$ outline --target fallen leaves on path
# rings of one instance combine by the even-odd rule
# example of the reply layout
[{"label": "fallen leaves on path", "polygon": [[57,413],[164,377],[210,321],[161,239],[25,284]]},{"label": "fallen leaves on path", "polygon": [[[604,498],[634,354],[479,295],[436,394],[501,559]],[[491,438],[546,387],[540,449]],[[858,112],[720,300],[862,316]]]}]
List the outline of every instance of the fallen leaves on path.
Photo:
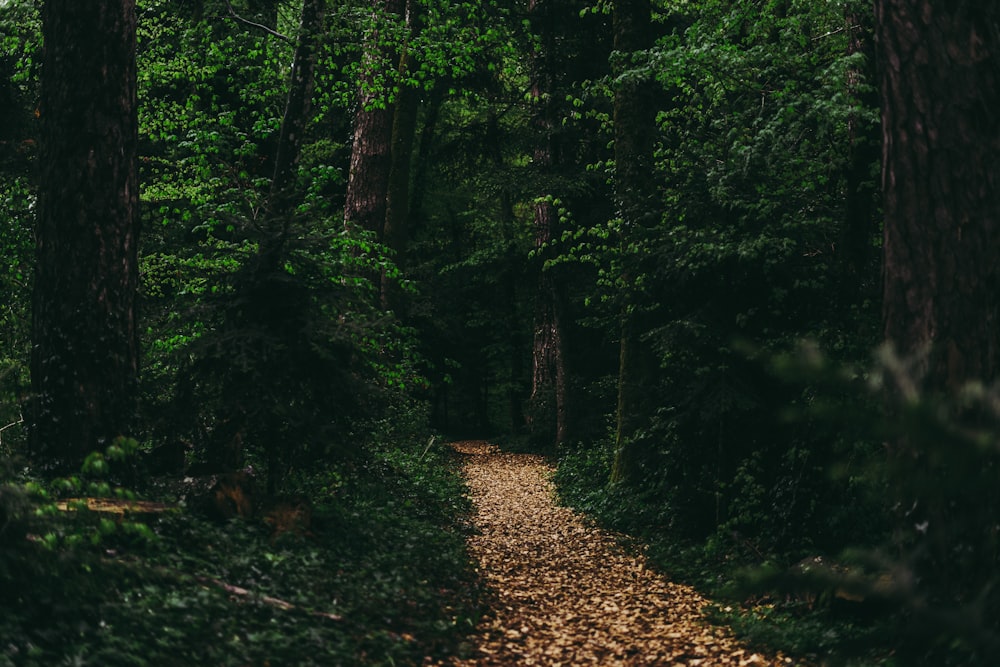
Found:
[{"label": "fallen leaves on path", "polygon": [[592,526],[572,510],[557,505],[549,478],[552,469],[539,456],[505,453],[483,441],[465,441],[453,445],[465,458],[464,469],[476,509],[475,524],[479,532],[470,538],[470,549],[496,602],[490,614],[482,619],[473,640],[476,644],[474,657],[443,663],[454,666],[543,665],[549,667],[584,665],[621,666],[660,665],[711,666],[792,665],[796,662],[784,656],[765,656],[743,647],[723,629],[706,623],[701,612],[707,601],[690,587],[672,583],[646,568],[644,557],[627,553],[612,534]]}]

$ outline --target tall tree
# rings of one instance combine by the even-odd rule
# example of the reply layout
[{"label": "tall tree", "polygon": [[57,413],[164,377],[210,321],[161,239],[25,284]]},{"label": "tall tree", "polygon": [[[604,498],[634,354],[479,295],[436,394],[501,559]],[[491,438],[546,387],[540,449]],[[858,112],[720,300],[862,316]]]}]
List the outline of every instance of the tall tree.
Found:
[{"label": "tall tree", "polygon": [[398,63],[398,53],[393,46],[393,23],[399,19],[405,7],[405,0],[372,0],[371,22],[364,40],[353,143],[345,202],[345,227],[371,231],[381,242],[384,231],[387,195],[391,165],[391,147],[393,118],[392,85],[383,78],[387,63]]},{"label": "tall tree", "polygon": [[[300,155],[311,111],[318,47],[324,31],[325,0],[305,0],[302,5],[299,32],[292,63],[287,97],[279,134],[264,220],[264,233],[256,258],[245,278],[237,282],[237,294],[227,315],[222,344],[218,343],[217,356],[228,359],[224,350],[234,347],[232,339],[240,339],[247,349],[236,352],[234,356],[252,357],[255,361],[249,364],[245,358],[216,374],[224,380],[220,393],[223,400],[222,414],[217,416],[218,424],[205,454],[206,470],[229,471],[242,466],[248,433],[264,444],[269,487],[273,490],[280,472],[281,456],[294,448],[288,445],[276,446],[282,439],[280,410],[273,405],[283,401],[272,401],[262,410],[260,396],[272,396],[281,391],[283,378],[302,371],[300,359],[286,351],[301,352],[310,345],[299,338],[307,327],[308,303],[302,284],[284,268],[289,256],[289,239],[301,193],[296,187]],[[255,386],[245,372],[252,369],[269,380],[268,390]]]},{"label": "tall tree", "polygon": [[1000,240],[1000,116],[995,111],[1000,103],[1000,10],[992,3],[948,2],[933,0],[877,0],[875,6],[878,53],[880,57],[883,135],[884,245],[884,335],[904,355],[927,355],[921,363],[925,387],[933,390],[954,389],[969,381],[995,381],[1000,360],[1000,264],[996,256]]},{"label": "tall tree", "polygon": [[[416,135],[420,97],[418,89],[408,83],[416,63],[410,43],[417,30],[420,17],[420,3],[415,0],[405,0],[405,20],[407,36],[400,50],[399,73],[400,84],[394,109],[390,141],[390,166],[386,190],[386,206],[383,238],[386,245],[395,255],[397,265],[402,265],[409,234],[408,230],[410,199],[411,166]],[[402,295],[384,269],[381,280],[381,298],[383,307],[400,315],[403,306]]]},{"label": "tall tree", "polygon": [[869,3],[852,2],[845,5],[845,21],[848,34],[847,54],[858,62],[848,70],[848,95],[855,101],[848,122],[849,153],[845,176],[846,198],[844,208],[844,222],[838,247],[845,297],[855,300],[861,291],[871,287],[876,282],[875,241],[878,234],[876,196],[877,183],[872,176],[872,169],[880,157],[880,129],[877,122],[869,118],[868,111],[878,108],[873,31],[873,14]]},{"label": "tall tree", "polygon": [[[558,0],[530,0],[528,8],[534,34],[534,47],[531,56],[531,96],[533,107],[531,123],[535,133],[533,163],[538,172],[538,181],[545,190],[538,192],[533,208],[533,223],[535,243],[539,258],[544,260],[548,254],[545,249],[556,239],[558,215],[554,201],[555,193],[551,191],[553,176],[561,160],[556,133],[556,80],[558,67],[557,52],[557,23],[562,5]],[[558,445],[565,441],[567,426],[567,372],[563,332],[565,320],[563,291],[556,271],[547,270],[543,263],[537,274],[533,330],[531,404],[534,423],[530,425],[536,437],[549,437],[543,430],[548,424],[555,422],[554,442]]]},{"label": "tall tree", "polygon": [[[314,85],[318,43],[323,31],[325,0],[304,0],[300,23],[300,31],[292,65],[289,92],[281,125],[275,159],[275,164],[268,197],[268,216],[271,226],[269,230],[271,238],[267,239],[262,248],[263,254],[279,252],[287,236],[294,206],[296,178],[301,149],[311,108],[311,99]],[[271,258],[265,265],[271,268],[277,259]]]},{"label": "tall tree", "polygon": [[[897,514],[893,543],[911,585],[912,620],[940,645],[964,646],[971,652],[968,664],[996,664],[1000,651],[996,614],[982,612],[1000,607],[994,590],[997,577],[996,520],[1000,507],[996,476],[998,465],[996,448],[982,445],[995,436],[979,431],[984,414],[989,415],[988,428],[995,433],[995,405],[971,402],[959,392],[968,382],[995,386],[1000,368],[1000,205],[1000,115],[1000,10],[996,3],[932,0],[875,0],[877,46],[880,58],[883,136],[884,251],[884,338],[912,365],[911,376],[902,382],[911,412],[916,405],[924,411],[921,419],[899,420],[911,424],[892,449],[893,498],[904,511]],[[936,424],[949,404],[953,408],[944,425]],[[924,600],[934,600],[933,613],[926,609]],[[925,403],[913,399],[916,394],[931,397]],[[953,623],[940,623],[945,618],[963,619]]]},{"label": "tall tree", "polygon": [[138,231],[137,208],[136,17],[134,0],[97,0],[85,3],[68,0],[47,0],[42,7],[44,49],[40,107],[42,125],[36,246],[37,258],[33,298],[32,399],[30,442],[33,454],[56,468],[75,468],[88,452],[133,429],[138,363],[135,299],[138,281],[137,258]]},{"label": "tall tree", "polygon": [[[653,39],[651,3],[647,0],[621,0],[614,3],[613,14],[614,47],[618,61],[615,70],[616,85],[613,109],[615,158],[614,197],[622,228],[621,241],[627,268],[622,278],[627,291],[631,290],[641,253],[634,251],[643,244],[645,232],[655,224],[653,200],[656,189],[653,173],[653,151],[655,143],[655,99],[651,81],[635,72],[634,57],[652,46]],[[644,335],[647,331],[644,304],[638,293],[627,294],[621,317],[621,326],[616,433],[616,455],[611,477],[613,481],[624,481],[636,476],[641,446],[636,435],[648,422],[653,407],[652,384],[655,378],[656,357]]]}]

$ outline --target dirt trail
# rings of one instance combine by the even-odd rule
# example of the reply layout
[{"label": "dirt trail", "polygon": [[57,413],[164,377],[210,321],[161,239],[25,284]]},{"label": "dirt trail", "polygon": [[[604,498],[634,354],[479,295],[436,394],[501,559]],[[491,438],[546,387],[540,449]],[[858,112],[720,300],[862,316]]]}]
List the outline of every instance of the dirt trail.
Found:
[{"label": "dirt trail", "polygon": [[465,457],[464,469],[476,509],[475,523],[479,532],[470,539],[470,549],[497,601],[491,615],[483,619],[475,634],[476,654],[470,659],[446,663],[455,666],[542,665],[550,667],[584,665],[618,666],[663,665],[693,666],[792,665],[796,662],[784,656],[765,656],[743,647],[722,629],[708,624],[699,613],[705,602],[692,588],[675,584],[648,570],[643,557],[628,554],[609,533],[590,525],[577,514],[554,503],[549,467],[540,456],[504,453],[483,441],[465,441],[453,445]]}]

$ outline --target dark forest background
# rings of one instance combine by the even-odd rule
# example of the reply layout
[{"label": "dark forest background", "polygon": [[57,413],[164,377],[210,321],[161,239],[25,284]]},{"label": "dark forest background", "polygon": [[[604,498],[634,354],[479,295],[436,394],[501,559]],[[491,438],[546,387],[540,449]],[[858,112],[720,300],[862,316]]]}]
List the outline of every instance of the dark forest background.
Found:
[{"label": "dark forest background", "polygon": [[[103,0],[82,19],[68,3],[9,0],[0,4],[0,448],[6,470],[0,495],[0,577],[13,582],[2,621],[24,638],[0,649],[0,664],[44,664],[77,613],[70,604],[47,636],[43,621],[61,596],[34,581],[83,561],[128,581],[108,560],[109,540],[174,539],[196,519],[175,519],[171,530],[88,515],[83,528],[60,515],[60,497],[163,498],[173,480],[250,474],[261,498],[304,498],[347,536],[353,517],[424,532],[419,551],[429,562],[442,533],[452,556],[437,565],[455,592],[472,588],[453,529],[466,509],[441,441],[478,436],[554,457],[562,500],[641,540],[665,569],[742,603],[717,609],[717,617],[762,642],[865,664],[985,664],[998,654],[997,511],[998,221],[998,12],[970,2],[629,1],[261,0],[139,0],[130,24],[128,3]],[[372,592],[361,583],[376,536],[366,536],[340,586],[386,605],[399,589]],[[404,641],[362,633],[361,648],[339,644],[354,659],[412,659]],[[79,655],[109,661],[104,630],[86,626]],[[211,541],[217,528],[206,522],[192,540]],[[90,601],[100,594],[83,585],[69,597]],[[467,630],[454,613],[442,636]],[[440,652],[457,651],[456,640],[435,639]],[[159,566],[189,573],[191,561]]]}]

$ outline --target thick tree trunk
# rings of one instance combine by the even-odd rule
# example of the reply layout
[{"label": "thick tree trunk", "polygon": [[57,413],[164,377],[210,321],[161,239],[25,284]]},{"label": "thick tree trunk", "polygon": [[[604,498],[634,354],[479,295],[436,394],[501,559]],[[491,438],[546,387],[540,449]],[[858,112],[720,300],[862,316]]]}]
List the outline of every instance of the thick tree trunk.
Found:
[{"label": "thick tree trunk", "polygon": [[877,0],[875,6],[882,84],[885,285],[883,318],[885,338],[903,355],[925,355],[920,365],[925,390],[952,390],[969,381],[996,381],[1000,342],[1000,204],[1000,92],[1000,46],[997,35],[997,9],[972,9],[970,3],[923,0]]},{"label": "thick tree trunk", "polygon": [[[646,231],[656,223],[654,212],[653,150],[655,143],[655,100],[652,82],[631,76],[619,78],[614,100],[615,167],[614,188],[615,203],[622,221],[622,247],[626,249],[642,242]],[[623,308],[620,345],[615,459],[611,477],[613,482],[627,481],[636,478],[647,443],[637,436],[648,424],[652,411],[652,394],[656,377],[657,359],[649,342],[643,338],[648,328],[645,323],[643,301],[640,294],[628,294]],[[650,0],[622,0],[615,3],[613,15],[614,49],[625,57],[652,47],[653,38]],[[631,286],[635,272],[642,269],[634,265],[641,258],[627,255],[625,261],[631,265],[625,269],[624,283]],[[621,75],[631,64],[624,61],[618,65],[616,75]]]},{"label": "thick tree trunk", "polygon": [[[913,367],[912,376],[892,389],[921,394],[926,422],[937,420],[939,394],[954,396],[968,383],[996,384],[1000,349],[1000,121],[1000,41],[997,3],[932,0],[875,0],[875,10],[882,85],[884,228],[884,336]],[[897,524],[893,537],[900,554],[899,566],[909,571],[915,588],[910,600],[933,600],[943,616],[978,619],[981,609],[996,608],[996,596],[988,593],[996,577],[995,525],[1000,509],[996,492],[996,450],[991,447],[968,446],[983,421],[992,429],[996,417],[969,406],[945,427],[892,440],[889,448]],[[983,664],[997,664],[996,616],[986,615],[982,620],[963,624],[958,635]],[[897,411],[899,396],[888,405]]]},{"label": "thick tree trunk", "polygon": [[362,81],[359,92],[358,108],[355,115],[355,126],[345,204],[345,228],[373,232],[380,243],[383,239],[386,211],[386,202],[391,164],[391,143],[394,112],[390,92],[377,82],[381,62],[398,62],[398,54],[384,52],[379,44],[387,19],[400,16],[404,7],[404,0],[373,0],[374,9],[371,28],[366,36],[362,67]]},{"label": "thick tree trunk", "polygon": [[133,430],[138,371],[136,313],[138,218],[136,79],[136,14],[133,0],[105,0],[83,3],[73,0],[47,0],[42,6],[44,49],[40,108],[42,123],[33,315],[31,449],[40,462],[62,471],[77,469],[86,454]]}]

